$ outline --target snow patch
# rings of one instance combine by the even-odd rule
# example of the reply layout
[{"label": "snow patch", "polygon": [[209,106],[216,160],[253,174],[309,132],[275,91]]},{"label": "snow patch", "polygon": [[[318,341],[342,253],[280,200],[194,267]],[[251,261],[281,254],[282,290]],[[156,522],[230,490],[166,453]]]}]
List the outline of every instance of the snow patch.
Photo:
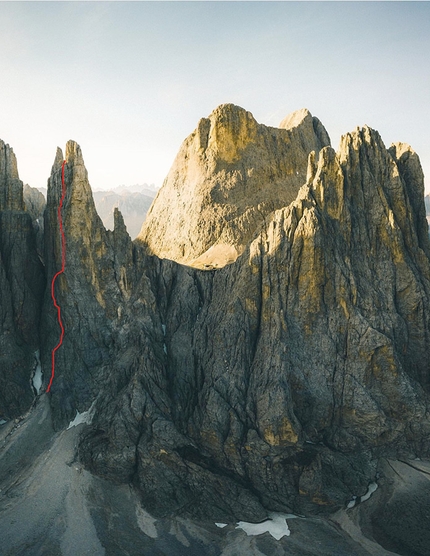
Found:
[{"label": "snow patch", "polygon": [[0,421],[0,425],[3,425],[7,423],[7,421],[2,419]]},{"label": "snow patch", "polygon": [[154,518],[148,513],[139,506],[136,506],[136,513],[137,523],[141,531],[147,536],[154,539],[158,538],[158,534],[155,525],[156,519]]},{"label": "snow patch", "polygon": [[377,483],[374,482],[369,485],[368,490],[365,495],[361,496],[360,501],[361,502],[363,502],[369,499],[373,493],[377,490],[378,486]]},{"label": "snow patch", "polygon": [[36,366],[32,380],[33,387],[35,388],[37,394],[39,394],[42,386],[43,380],[43,376],[41,364],[40,359],[40,354],[39,350],[35,350],[34,356],[36,361]]},{"label": "snow patch", "polygon": [[160,325],[162,326],[162,330],[164,337],[166,334],[166,325],[164,324]]},{"label": "snow patch", "polygon": [[241,521],[237,523],[236,529],[241,529],[249,536],[256,536],[268,532],[277,540],[279,540],[284,536],[290,536],[290,531],[286,519],[286,518],[297,517],[290,514],[283,514],[273,513],[268,515],[270,519],[260,523],[250,523]]},{"label": "snow patch", "polygon": [[163,344],[163,350],[166,355],[167,355],[167,348],[166,344]]},{"label": "snow patch", "polygon": [[220,528],[223,528],[227,526],[229,524],[223,523],[215,523],[216,526]]},{"label": "snow patch", "polygon": [[94,401],[88,410],[80,414],[78,410],[74,419],[75,420],[72,420],[67,428],[67,430],[75,426],[77,426],[83,423],[87,424],[91,424],[94,412],[95,400]]},{"label": "snow patch", "polygon": [[357,496],[353,496],[351,500],[347,505],[347,509],[349,509],[353,508],[356,504],[356,502]]},{"label": "snow patch", "polygon": [[366,494],[360,497],[354,496],[352,498],[348,503],[346,507],[349,509],[353,508],[356,504],[365,502],[365,501],[369,499],[373,493],[377,490],[378,486],[376,482],[372,482],[368,487]]}]

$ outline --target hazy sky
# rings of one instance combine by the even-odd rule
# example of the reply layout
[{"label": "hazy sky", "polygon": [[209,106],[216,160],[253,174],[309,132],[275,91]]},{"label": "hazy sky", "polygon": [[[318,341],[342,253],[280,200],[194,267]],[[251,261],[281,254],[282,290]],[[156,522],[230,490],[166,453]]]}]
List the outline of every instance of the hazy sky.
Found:
[{"label": "hazy sky", "polygon": [[81,144],[92,187],[105,188],[146,182],[161,185],[183,140],[219,103],[232,102],[250,110],[259,122],[275,126],[290,112],[305,106],[324,123],[337,149],[340,135],[366,123],[379,131],[387,147],[394,141],[409,142],[419,154],[426,174],[426,188],[430,191],[430,2],[43,2],[0,2],[0,138],[11,145],[16,152],[21,180],[33,186],[46,186],[58,144],[62,149],[69,138]]}]

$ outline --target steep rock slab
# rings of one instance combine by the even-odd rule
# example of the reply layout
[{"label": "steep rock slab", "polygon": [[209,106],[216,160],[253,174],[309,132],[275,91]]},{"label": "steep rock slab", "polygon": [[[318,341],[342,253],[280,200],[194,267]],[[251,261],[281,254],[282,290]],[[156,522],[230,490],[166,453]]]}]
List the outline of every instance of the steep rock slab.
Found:
[{"label": "steep rock slab", "polygon": [[[109,478],[137,482],[144,503],[155,515],[178,513],[222,519],[224,515],[261,520],[263,507],[279,511],[333,511],[355,496],[364,494],[376,475],[378,457],[388,455],[429,456],[429,364],[430,275],[428,243],[417,194],[422,186],[419,164],[404,172],[401,162],[387,151],[378,133],[366,127],[343,137],[338,154],[328,147],[321,150],[318,160],[310,155],[306,182],[294,202],[274,213],[256,238],[234,264],[215,272],[205,272],[148,257],[136,246],[135,263],[140,282],[135,282],[121,334],[128,352],[118,349],[114,374],[97,406],[95,421],[80,445],[81,458],[91,470]],[[143,346],[138,355],[134,346]]]},{"label": "steep rock slab", "polygon": [[219,106],[208,118],[201,119],[196,130],[184,141],[167,177],[147,215],[138,238],[145,246],[148,253],[200,268],[221,267],[234,261],[262,226],[268,214],[294,200],[300,187],[305,181],[308,154],[330,144],[328,135],[321,123],[305,109],[294,113],[281,122],[279,129],[258,124],[250,112],[231,104]]},{"label": "steep rock slab", "polygon": [[15,154],[9,146],[0,140],[0,324],[0,417],[8,419],[19,415],[28,408],[34,396],[31,388],[30,379],[35,363],[34,352],[39,347],[39,325],[44,283],[43,267],[37,255],[35,236],[30,215],[25,210],[23,199],[23,184],[19,178]]}]

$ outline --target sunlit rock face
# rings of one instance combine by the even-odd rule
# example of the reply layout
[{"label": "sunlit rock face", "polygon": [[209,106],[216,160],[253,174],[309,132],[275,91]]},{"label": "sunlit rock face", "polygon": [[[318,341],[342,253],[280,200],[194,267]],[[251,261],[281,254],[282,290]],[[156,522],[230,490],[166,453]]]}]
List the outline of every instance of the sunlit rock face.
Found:
[{"label": "sunlit rock face", "polygon": [[145,507],[156,516],[179,514],[225,522],[228,518],[262,522],[269,512],[328,513],[365,494],[377,478],[382,457],[425,457],[429,455],[430,331],[430,250],[423,195],[423,179],[418,157],[407,144],[395,144],[388,151],[377,132],[365,126],[344,136],[336,153],[321,123],[304,109],[286,118],[279,129],[263,127],[246,110],[225,104],[199,123],[197,130],[186,139],[135,243],[129,239],[120,211],[115,212],[115,231],[106,231],[95,210],[81,151],[77,143],[68,142],[65,154],[58,150],[48,187],[44,237],[46,284],[42,321],[41,359],[48,370],[51,350],[58,340],[58,326],[50,298],[50,279],[62,264],[57,209],[61,193],[61,167],[64,155],[67,191],[63,211],[67,250],[66,269],[56,285],[66,330],[51,394],[54,427],[60,429],[92,406],[93,423],[85,428],[79,444],[79,459],[91,472],[111,480],[135,484]]},{"label": "sunlit rock face", "polygon": [[232,104],[224,104],[215,109],[208,117],[200,120],[196,129],[183,143],[169,173],[148,214],[138,239],[145,247],[148,253],[200,268],[219,268],[234,261],[253,237],[264,225],[266,217],[274,210],[285,206],[294,200],[300,187],[305,182],[308,154],[330,144],[328,135],[321,123],[305,109],[295,112],[282,121],[279,129],[258,124],[250,112]]},{"label": "sunlit rock face", "polygon": [[23,184],[19,178],[16,158],[11,147],[0,140],[0,419],[8,419],[16,417],[28,409],[33,399],[33,394],[30,379],[35,364],[34,353],[39,344],[39,331],[40,315],[44,284],[43,268],[36,251],[36,236],[29,213],[25,209],[23,198]]}]

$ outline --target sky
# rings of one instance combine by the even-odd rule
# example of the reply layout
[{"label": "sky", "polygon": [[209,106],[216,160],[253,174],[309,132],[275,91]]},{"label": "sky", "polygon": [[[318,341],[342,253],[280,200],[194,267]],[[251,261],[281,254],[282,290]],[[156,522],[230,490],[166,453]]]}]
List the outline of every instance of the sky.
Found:
[{"label": "sky", "polygon": [[289,112],[306,107],[323,122],[336,149],[341,135],[365,124],[379,131],[387,147],[395,141],[409,142],[420,157],[426,177],[426,190],[430,193],[430,2],[40,2],[0,2],[0,139],[10,144],[17,156],[20,179],[34,187],[46,186],[58,145],[63,149],[69,138],[80,143],[92,187],[97,190],[141,183],[161,185],[183,140],[194,130],[200,118],[208,116],[219,104],[230,102],[249,110],[259,122],[276,127]]}]

